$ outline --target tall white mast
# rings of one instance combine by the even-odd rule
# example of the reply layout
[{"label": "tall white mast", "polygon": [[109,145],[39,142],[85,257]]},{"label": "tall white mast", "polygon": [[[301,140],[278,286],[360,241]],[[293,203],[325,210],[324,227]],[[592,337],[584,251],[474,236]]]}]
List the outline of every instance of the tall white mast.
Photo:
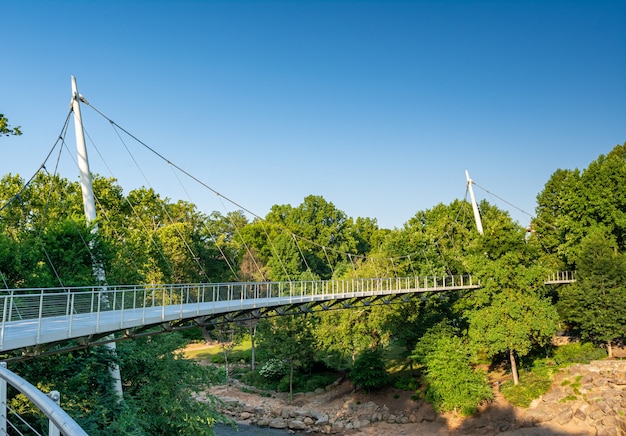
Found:
[{"label": "tall white mast", "polygon": [[[88,158],[84,135],[80,106],[79,100],[82,98],[78,92],[75,76],[71,76],[72,92],[72,109],[74,117],[77,151],[85,216],[88,225],[96,220],[96,209]],[[110,366],[110,373],[114,380],[114,388],[120,400],[123,395],[120,370],[117,365]],[[106,278],[104,268],[100,260],[94,259],[93,264],[94,275],[99,284],[103,286],[106,285]],[[115,342],[110,342],[106,344],[115,354],[116,350]],[[97,233],[97,225],[94,225],[92,232]]]},{"label": "tall white mast", "polygon": [[479,234],[483,235],[483,229],[480,215],[474,194],[472,186],[474,182],[470,178],[468,170],[465,170],[467,182],[467,189],[469,190],[473,211],[476,223],[477,231],[478,229]]}]

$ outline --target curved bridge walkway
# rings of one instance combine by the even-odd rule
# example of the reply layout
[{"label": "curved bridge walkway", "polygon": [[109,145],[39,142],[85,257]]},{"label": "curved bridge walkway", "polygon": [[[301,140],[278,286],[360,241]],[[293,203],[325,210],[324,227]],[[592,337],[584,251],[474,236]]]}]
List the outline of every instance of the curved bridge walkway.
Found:
[{"label": "curved bridge walkway", "polygon": [[2,319],[0,327],[0,352],[55,343],[80,338],[87,343],[95,343],[111,333],[122,331],[127,336],[139,335],[150,327],[159,326],[167,330],[181,328],[185,325],[206,325],[211,323],[259,318],[273,311],[279,315],[284,314],[351,307],[358,304],[362,305],[381,304],[420,293],[469,290],[480,287],[479,283],[474,283],[471,276],[384,278],[290,282],[262,282],[118,286],[3,290],[0,296]]}]

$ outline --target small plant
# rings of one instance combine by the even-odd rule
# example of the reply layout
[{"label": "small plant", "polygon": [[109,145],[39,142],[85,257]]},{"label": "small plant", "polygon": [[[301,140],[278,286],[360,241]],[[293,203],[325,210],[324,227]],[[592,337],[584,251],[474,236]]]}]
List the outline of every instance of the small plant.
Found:
[{"label": "small plant", "polygon": [[268,360],[259,370],[259,374],[268,379],[278,379],[286,374],[286,364],[282,361],[278,359],[273,358]]},{"label": "small plant", "polygon": [[574,401],[578,399],[578,397],[574,395],[568,395],[568,396],[564,398],[559,401],[560,403],[564,403],[568,401]]},{"label": "small plant", "polygon": [[394,399],[398,399],[399,397],[399,395],[398,394],[394,394],[393,397]]}]

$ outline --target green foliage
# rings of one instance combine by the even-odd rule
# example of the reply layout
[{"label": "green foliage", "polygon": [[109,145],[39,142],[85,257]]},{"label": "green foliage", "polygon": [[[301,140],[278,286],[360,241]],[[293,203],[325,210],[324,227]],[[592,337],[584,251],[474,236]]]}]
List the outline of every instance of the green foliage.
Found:
[{"label": "green foliage", "polygon": [[[606,351],[594,347],[592,343],[574,343],[557,347],[550,358],[534,359],[528,371],[521,371],[522,382],[515,386],[512,381],[508,381],[501,386],[501,391],[507,400],[515,406],[528,407],[533,400],[548,392],[551,386],[556,372],[561,368],[576,363],[587,363],[591,360],[606,357]],[[569,385],[578,396],[581,377],[577,377],[574,381],[564,380],[562,385]]]},{"label": "green foliage", "polygon": [[467,345],[463,343],[462,339],[453,335],[453,330],[444,324],[440,324],[426,333],[416,346],[412,357],[425,366],[424,379],[426,386],[425,396],[426,400],[432,402],[438,412],[457,411],[464,415],[470,415],[474,413],[482,402],[492,399],[493,395],[484,372],[472,369],[471,363]]},{"label": "green foliage", "polygon": [[254,371],[249,371],[242,375],[241,380],[246,385],[255,387],[260,389],[273,390],[278,390],[278,380],[270,379],[261,375],[258,370]]},{"label": "green foliage", "polygon": [[522,379],[522,383],[515,385],[512,380],[505,382],[500,389],[507,401],[517,407],[529,407],[532,401],[546,393],[551,388],[553,377],[551,372],[534,371],[521,374]]},{"label": "green foliage", "polygon": [[407,391],[417,391],[421,386],[420,381],[414,377],[406,376],[396,376],[392,377],[392,387],[399,389]]},{"label": "green foliage", "polygon": [[547,344],[556,331],[558,318],[555,309],[548,300],[539,298],[531,293],[513,292],[504,292],[494,296],[491,304],[469,314],[470,323],[469,336],[474,344],[491,356],[507,351],[512,350],[521,356],[528,354],[534,345],[543,345]]},{"label": "green foliage", "polygon": [[[119,343],[117,357],[106,347],[99,347],[50,355],[33,360],[17,363],[11,369],[44,391],[59,390],[63,407],[87,433],[94,436],[118,434],[143,436],[165,434],[196,435],[213,435],[212,425],[224,419],[218,415],[212,396],[208,396],[209,402],[205,404],[194,400],[191,393],[207,389],[210,385],[223,380],[223,373],[208,367],[202,367],[192,361],[183,359],[178,351],[185,342],[175,333]],[[108,368],[114,361],[120,364],[125,397],[120,402],[114,391]],[[9,403],[25,412],[24,417],[32,421],[40,420],[40,414],[32,410],[32,405],[26,405],[20,396],[9,397]]]},{"label": "green foliage", "polygon": [[0,136],[8,136],[13,135],[18,136],[22,134],[21,129],[22,128],[18,126],[16,127],[12,127],[10,126],[7,118],[4,114],[0,114]]},{"label": "green foliage", "polygon": [[376,306],[367,308],[357,308],[349,310],[322,312],[318,317],[319,321],[313,331],[318,347],[317,357],[324,361],[330,367],[341,370],[351,367],[354,363],[358,354],[368,349],[385,346],[389,343],[391,332],[387,322],[395,309],[388,306]]},{"label": "green foliage", "polygon": [[583,339],[598,342],[611,343],[616,340],[626,337],[626,285],[626,256],[618,252],[616,242],[603,229],[592,229],[586,237],[581,242],[577,259],[577,282],[560,289],[559,294],[558,310],[564,320],[570,324],[572,328],[580,333]]},{"label": "green foliage", "polygon": [[560,366],[578,363],[586,364],[593,360],[599,360],[605,358],[607,354],[605,350],[597,347],[590,342],[582,343],[578,342],[559,346],[555,349],[552,357],[556,364]]},{"label": "green foliage", "polygon": [[626,248],[626,197],[623,193],[623,187],[626,182],[626,143],[614,147],[608,155],[601,155],[583,171],[558,169],[546,184],[544,189],[538,196],[537,218],[534,223],[535,230],[548,250],[560,257],[567,267],[573,267],[578,256],[580,242],[592,231],[600,227],[607,230],[617,244],[618,249],[623,252]]},{"label": "green foliage", "polygon": [[388,383],[388,375],[386,371],[384,360],[380,351],[372,349],[366,349],[357,357],[350,372],[350,377],[356,387],[360,388],[366,391],[376,390],[384,386]]},{"label": "green foliage", "polygon": [[271,379],[279,379],[287,373],[288,368],[285,363],[285,362],[278,359],[272,358],[265,362],[259,369],[259,374],[266,378]]},{"label": "green foliage", "polygon": [[201,366],[194,361],[186,360],[179,351],[185,342],[179,335],[172,333],[166,335],[159,335],[146,339],[137,339],[122,343],[119,349],[121,360],[121,371],[125,388],[125,395],[129,397],[128,402],[140,408],[142,417],[146,420],[145,427],[145,434],[213,435],[212,425],[223,420],[216,411],[213,397],[209,396],[209,403],[197,402],[191,393],[205,390],[211,385],[225,380],[223,372],[208,366]]}]

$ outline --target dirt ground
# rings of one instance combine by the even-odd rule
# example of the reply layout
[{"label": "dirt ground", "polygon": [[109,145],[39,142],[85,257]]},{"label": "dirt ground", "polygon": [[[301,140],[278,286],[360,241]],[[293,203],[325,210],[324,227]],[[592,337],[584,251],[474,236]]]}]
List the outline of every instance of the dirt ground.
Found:
[{"label": "dirt ground", "polygon": [[[413,392],[405,391],[389,387],[377,392],[368,393],[360,392],[354,392],[352,383],[348,381],[342,381],[336,388],[320,394],[295,397],[291,405],[308,410],[312,410],[332,416],[336,416],[344,410],[344,405],[349,402],[364,404],[371,401],[380,407],[386,406],[390,412],[416,410],[421,407],[431,408],[431,406],[420,401],[411,400]],[[385,422],[377,422],[357,430],[352,430],[341,433],[348,435],[368,435],[385,436],[408,435],[453,435],[461,432],[464,418],[454,413],[440,415],[432,422],[425,421],[420,423],[392,424]],[[286,400],[279,398],[268,398],[255,394],[244,392],[232,386],[217,386],[210,389],[211,393],[220,397],[229,397],[236,398],[245,404],[270,410],[278,410],[289,405]],[[489,410],[491,414],[498,410],[505,411],[510,414],[512,407],[502,396],[497,388],[497,384],[507,379],[505,374],[491,374],[494,387],[495,400],[482,407],[483,411]]]}]

